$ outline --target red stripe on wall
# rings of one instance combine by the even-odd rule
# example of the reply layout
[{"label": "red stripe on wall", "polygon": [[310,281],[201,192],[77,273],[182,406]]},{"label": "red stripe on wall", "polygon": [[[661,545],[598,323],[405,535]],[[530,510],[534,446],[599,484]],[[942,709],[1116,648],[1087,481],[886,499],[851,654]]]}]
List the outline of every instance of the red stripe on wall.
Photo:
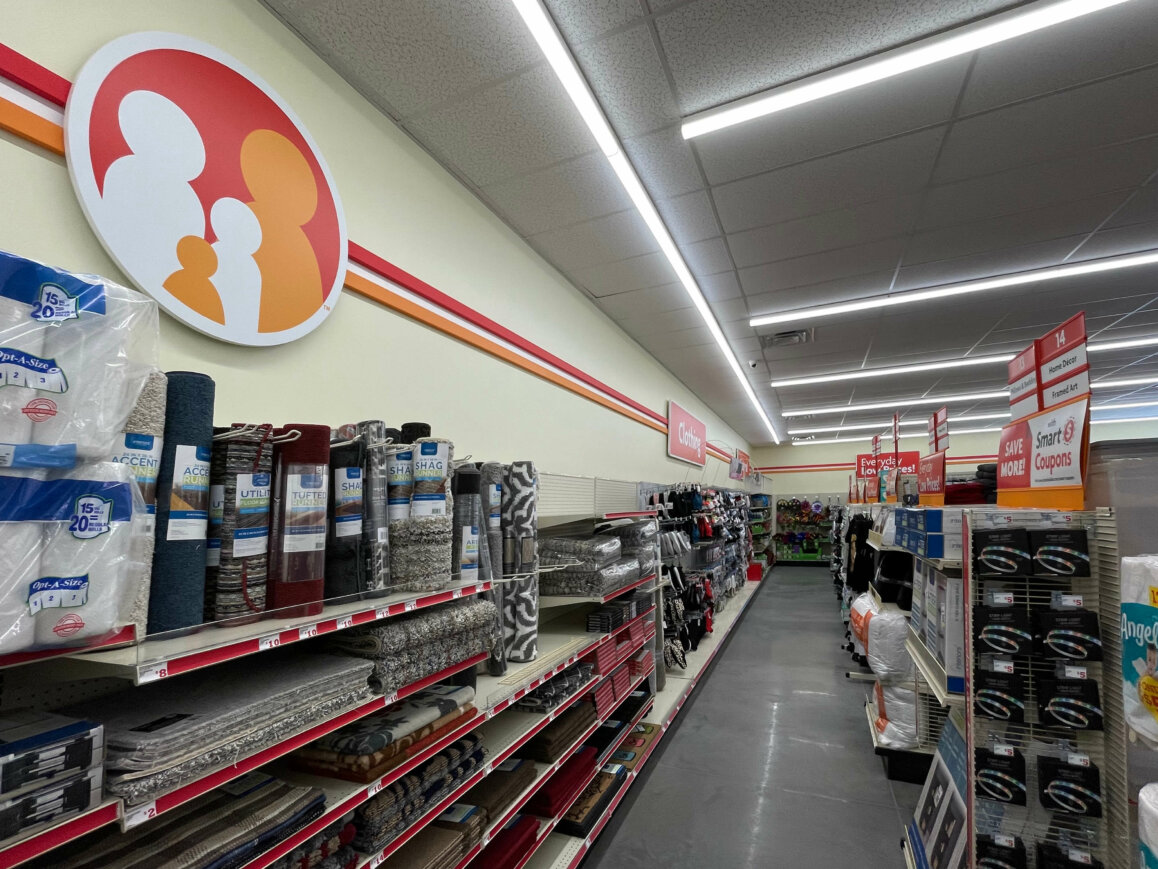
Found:
[{"label": "red stripe on wall", "polygon": [[72,85],[68,80],[5,45],[0,42],[0,73],[14,83],[37,95],[63,108]]}]

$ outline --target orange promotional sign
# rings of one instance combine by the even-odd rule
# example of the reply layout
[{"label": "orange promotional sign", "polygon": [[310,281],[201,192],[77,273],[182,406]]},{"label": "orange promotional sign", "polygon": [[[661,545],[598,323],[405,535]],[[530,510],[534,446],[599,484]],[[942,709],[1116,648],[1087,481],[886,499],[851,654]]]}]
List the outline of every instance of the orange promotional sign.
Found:
[{"label": "orange promotional sign", "polygon": [[334,308],[345,280],[347,245],[345,219],[334,181],[314,141],[288,105],[262,80],[229,55],[194,39],[169,33],[137,33],[108,42],[85,64],[70,92],[65,111],[66,158],[79,203],[98,238],[123,271],[171,315],[208,335],[237,344],[272,345],[295,340],[316,328]]}]

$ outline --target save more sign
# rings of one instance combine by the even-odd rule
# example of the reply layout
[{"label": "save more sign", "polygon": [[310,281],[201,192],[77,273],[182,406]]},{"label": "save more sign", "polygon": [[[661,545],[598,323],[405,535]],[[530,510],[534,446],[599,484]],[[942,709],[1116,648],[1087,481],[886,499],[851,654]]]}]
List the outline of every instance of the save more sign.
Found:
[{"label": "save more sign", "polygon": [[1006,427],[1003,431],[998,457],[998,486],[1003,489],[1082,487],[1083,446],[1086,434],[1085,425],[1088,412],[1088,398],[1083,398],[1061,405]]},{"label": "save more sign", "polygon": [[347,238],[343,211],[332,176],[314,141],[288,105],[262,80],[229,55],[195,39],[171,33],[147,32],[122,36],[99,49],[84,66],[70,91],[65,112],[66,158],[76,195],[96,236],[124,273],[175,318],[215,338],[237,344],[262,346],[282,344],[309,333],[327,317],[340,296],[346,272]]},{"label": "save more sign", "polygon": [[674,401],[668,400],[668,456],[702,467],[706,464],[706,449],[707,439],[705,423],[693,416]]}]

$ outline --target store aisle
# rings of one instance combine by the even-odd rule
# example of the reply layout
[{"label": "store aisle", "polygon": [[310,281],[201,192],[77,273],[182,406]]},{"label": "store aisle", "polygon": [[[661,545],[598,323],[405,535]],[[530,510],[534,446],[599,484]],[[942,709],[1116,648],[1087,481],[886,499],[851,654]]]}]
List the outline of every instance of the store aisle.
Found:
[{"label": "store aisle", "polygon": [[816,568],[779,567],[768,577],[731,641],[659,750],[583,866],[587,869],[654,869],[658,866],[729,869],[829,867],[848,864],[885,869],[905,865],[898,841],[920,789],[915,785],[898,785],[895,793],[871,747],[863,705],[865,686],[844,678],[851,660],[839,647],[843,635],[829,574]]}]

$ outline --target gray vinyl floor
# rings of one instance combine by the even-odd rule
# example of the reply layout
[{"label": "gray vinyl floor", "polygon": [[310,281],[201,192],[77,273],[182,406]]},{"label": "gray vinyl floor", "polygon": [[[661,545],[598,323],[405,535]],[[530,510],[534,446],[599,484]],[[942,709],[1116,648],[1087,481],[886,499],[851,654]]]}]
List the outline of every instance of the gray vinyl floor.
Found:
[{"label": "gray vinyl floor", "polygon": [[864,708],[865,685],[844,678],[852,661],[840,647],[844,635],[829,572],[811,567],[778,567],[769,575],[731,639],[657,751],[585,861],[583,869],[774,869],[816,869],[855,865],[867,869],[899,869],[905,862],[898,843],[921,790],[917,785],[889,781],[872,750]]}]

